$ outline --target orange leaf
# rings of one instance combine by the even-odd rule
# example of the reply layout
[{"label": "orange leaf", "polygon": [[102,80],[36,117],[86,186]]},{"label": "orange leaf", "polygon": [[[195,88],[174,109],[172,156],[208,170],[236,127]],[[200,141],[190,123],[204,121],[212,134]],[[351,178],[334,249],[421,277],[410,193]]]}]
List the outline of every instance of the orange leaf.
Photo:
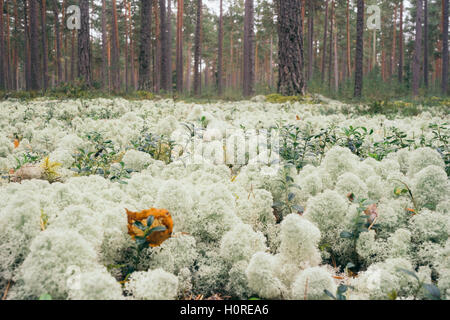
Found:
[{"label": "orange leaf", "polygon": [[14,148],[18,148],[20,144],[20,141],[17,139],[15,139],[14,142]]},{"label": "orange leaf", "polygon": [[151,209],[138,212],[133,212],[125,209],[127,214],[128,220],[128,232],[134,241],[136,236],[144,236],[144,232],[138,228],[135,224],[135,222],[139,222],[146,226],[147,226],[147,219],[149,216],[153,216],[154,220],[151,227],[153,228],[159,226],[165,226],[167,230],[161,231],[156,231],[150,234],[147,238],[148,243],[151,247],[155,247],[160,245],[166,240],[171,237],[173,229],[173,221],[171,216],[169,212],[165,209],[161,209],[151,208]]}]

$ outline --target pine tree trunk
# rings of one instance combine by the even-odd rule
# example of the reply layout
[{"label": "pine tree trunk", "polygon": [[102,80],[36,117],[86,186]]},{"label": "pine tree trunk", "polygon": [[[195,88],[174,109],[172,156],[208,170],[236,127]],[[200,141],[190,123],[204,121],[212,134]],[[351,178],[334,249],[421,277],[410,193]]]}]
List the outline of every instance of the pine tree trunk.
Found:
[{"label": "pine tree trunk", "polygon": [[11,89],[13,86],[13,78],[11,70],[11,53],[10,32],[10,17],[9,12],[8,1],[5,2],[6,20],[6,68],[7,78],[6,76],[7,81],[6,81],[8,89]]},{"label": "pine tree trunk", "polygon": [[200,70],[201,56],[201,41],[202,7],[202,0],[197,0],[196,26],[195,30],[194,59],[194,95],[200,95],[201,91],[201,74]]},{"label": "pine tree trunk", "polygon": [[29,17],[30,15],[30,49],[31,67],[30,90],[39,90],[41,86],[40,85],[41,74],[40,65],[40,57],[39,50],[40,52],[39,44],[38,21],[39,12],[38,7],[38,0],[30,0]]},{"label": "pine tree trunk", "polygon": [[335,91],[338,91],[339,87],[339,70],[338,59],[337,40],[337,32],[336,13],[334,16],[334,22],[335,20],[334,27],[334,72],[334,87]]},{"label": "pine tree trunk", "polygon": [[139,90],[150,90],[150,59],[151,27],[152,5],[152,0],[141,0],[141,27],[140,38],[139,61]]},{"label": "pine tree trunk", "polygon": [[80,0],[81,22],[81,28],[78,32],[78,77],[82,78],[86,86],[91,86],[92,82],[91,64],[90,57],[90,38],[89,15],[89,0]]},{"label": "pine tree trunk", "polygon": [[166,21],[167,17],[166,10],[166,0],[159,0],[159,6],[160,12],[159,16],[160,20],[160,29],[159,33],[160,37],[160,43],[161,43],[159,56],[160,58],[160,88],[165,91],[169,90],[168,89],[168,78],[167,69],[168,71],[167,64],[168,64],[167,57],[167,53],[168,49],[167,47],[168,43],[167,38],[167,26]]},{"label": "pine tree trunk", "polygon": [[112,9],[111,42],[111,69],[112,87],[113,91],[117,92],[121,90],[120,67],[120,52],[119,47],[118,26],[118,22],[117,11],[116,0],[112,0]]},{"label": "pine tree trunk", "polygon": [[131,85],[134,91],[137,89],[137,81],[136,74],[135,61],[134,36],[132,20],[131,15],[131,2],[128,2],[128,21],[130,21],[129,27],[130,47],[130,55],[131,75]]},{"label": "pine tree trunk", "polygon": [[304,95],[306,91],[306,85],[304,75],[304,60],[303,51],[301,11],[301,3],[296,0],[277,0],[278,16],[278,30],[279,46],[278,50],[279,64],[279,69],[278,92],[283,95]]},{"label": "pine tree trunk", "polygon": [[6,83],[6,66],[5,57],[4,38],[4,30],[3,11],[3,7],[4,3],[2,2],[5,0],[0,0],[0,90],[4,90],[7,88]]},{"label": "pine tree trunk", "polygon": [[176,85],[178,93],[183,93],[183,24],[184,4],[184,0],[178,0],[177,15],[177,31],[176,62],[176,77],[177,81]]},{"label": "pine tree trunk", "polygon": [[424,38],[423,42],[424,48],[424,60],[423,64],[424,78],[424,84],[427,89],[429,85],[429,72],[428,45],[428,0],[424,0]]},{"label": "pine tree trunk", "polygon": [[394,14],[393,31],[392,46],[392,50],[391,63],[390,78],[395,73],[396,59],[396,43],[397,35],[396,37],[397,27],[397,18],[398,4],[396,4],[395,7]]},{"label": "pine tree trunk", "polygon": [[355,68],[355,81],[354,96],[359,98],[362,96],[363,80],[363,42],[364,20],[364,0],[357,0],[357,24],[356,29],[357,38],[356,45]]},{"label": "pine tree trunk", "polygon": [[[18,57],[19,47],[19,43],[16,39],[16,41],[14,41],[14,53],[13,57],[14,79],[14,88],[15,90],[19,90],[19,66]],[[17,0],[14,0],[14,34],[16,38],[19,37],[19,28],[18,9]],[[24,47],[26,46],[24,43]],[[26,38],[25,41],[26,43]]]},{"label": "pine tree trunk", "polygon": [[334,31],[334,0],[331,3],[330,22],[330,41],[329,48],[328,67],[328,85],[330,91],[331,89],[332,69],[333,51]]},{"label": "pine tree trunk", "polygon": [[218,45],[218,59],[217,76],[217,80],[218,94],[219,96],[223,94],[223,34],[223,0],[220,0],[220,7],[219,24]]},{"label": "pine tree trunk", "polygon": [[400,3],[400,18],[399,25],[400,23],[399,36],[399,56],[398,75],[398,80],[401,84],[403,81],[403,56],[404,58],[403,47],[404,43],[403,36],[403,12],[404,8],[403,4],[403,0]]},{"label": "pine tree trunk", "polygon": [[254,90],[255,64],[255,46],[254,23],[254,5],[253,0],[245,0],[245,6],[244,29],[244,51],[243,55],[244,59],[243,82],[243,94],[246,98],[252,95]]},{"label": "pine tree trunk", "polygon": [[154,80],[154,91],[158,94],[160,90],[161,78],[161,45],[162,47],[160,20],[158,12],[158,1],[154,1],[154,7],[153,7],[155,18],[155,43],[154,66],[153,70]]},{"label": "pine tree trunk", "polygon": [[448,33],[449,21],[448,23],[449,15],[449,0],[443,0],[444,3],[442,15],[443,15],[443,22],[442,45],[442,82],[441,84],[442,92],[445,96],[448,92],[448,85],[449,69],[448,71],[449,63],[449,55],[448,50],[449,52],[448,39]]},{"label": "pine tree trunk", "polygon": [[25,76],[26,90],[31,90],[31,52],[30,34],[30,30],[29,25],[30,27],[29,16],[29,3],[27,0],[23,0],[24,4],[24,17],[25,39],[25,52],[24,56],[25,62]]},{"label": "pine tree trunk", "polygon": [[167,0],[167,8],[166,27],[166,31],[167,35],[166,40],[167,43],[166,48],[167,49],[165,53],[166,55],[166,76],[167,74],[166,82],[167,80],[166,87],[166,91],[168,92],[172,92],[173,87],[172,74],[172,21],[171,16],[172,18],[172,13],[171,0]]},{"label": "pine tree trunk", "polygon": [[72,30],[71,41],[71,69],[70,78],[72,82],[74,81],[76,77],[75,74],[75,42],[76,34],[75,30]]},{"label": "pine tree trunk", "polygon": [[125,11],[124,19],[125,39],[125,50],[124,54],[125,72],[124,78],[125,82],[125,91],[128,92],[129,86],[129,78],[130,74],[129,65],[129,44],[128,23],[128,13],[127,15],[128,8],[127,1],[123,0],[123,4]]},{"label": "pine tree trunk", "polygon": [[63,74],[62,65],[62,53],[61,38],[61,34],[59,17],[59,13],[58,4],[56,0],[53,0],[53,8],[55,28],[56,48],[56,58],[57,80],[57,84],[59,84],[63,81],[62,72]]},{"label": "pine tree trunk", "polygon": [[314,6],[314,2],[311,0],[309,0],[309,6],[308,27],[308,80],[311,80],[313,76],[313,72],[314,68],[313,69],[314,61],[314,17],[315,13]]},{"label": "pine tree trunk", "polygon": [[420,80],[421,57],[422,47],[422,27],[423,9],[423,5],[422,0],[416,0],[416,9],[415,36],[415,41],[413,58],[412,65],[412,90],[413,96],[418,96],[419,92]]},{"label": "pine tree trunk", "polygon": [[321,79],[322,83],[324,82],[326,61],[327,42],[328,24],[328,1],[330,0],[326,0],[325,16],[324,25],[323,45],[322,56],[322,70]]},{"label": "pine tree trunk", "polygon": [[347,0],[346,19],[346,24],[347,44],[347,71],[348,77],[351,77],[352,70],[351,69],[351,53],[350,34],[350,22],[349,24],[350,16],[349,12],[350,6],[350,0]]},{"label": "pine tree trunk", "polygon": [[46,23],[46,0],[40,0],[41,10],[41,33],[42,47],[43,75],[42,73],[43,81],[43,89],[47,91],[48,85],[48,44],[47,40]]},{"label": "pine tree trunk", "polygon": [[108,57],[108,53],[107,44],[108,40],[107,29],[107,11],[106,0],[102,0],[101,22],[102,30],[102,80],[103,88],[108,88],[109,90],[109,78]]}]

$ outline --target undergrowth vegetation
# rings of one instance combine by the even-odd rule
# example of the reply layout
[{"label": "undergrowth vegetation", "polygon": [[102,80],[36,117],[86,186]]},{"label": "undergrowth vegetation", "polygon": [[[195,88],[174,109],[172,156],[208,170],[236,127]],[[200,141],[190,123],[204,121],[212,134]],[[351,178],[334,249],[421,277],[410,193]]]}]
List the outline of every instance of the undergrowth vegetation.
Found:
[{"label": "undergrowth vegetation", "polygon": [[[182,102],[135,92],[136,99],[108,98],[84,99],[74,92],[77,99],[61,101],[57,99],[9,100],[0,103],[3,116],[0,120],[0,290],[9,299],[188,299],[199,295],[245,299],[450,299],[450,201],[449,120],[445,101],[437,97],[430,102],[441,107],[395,102],[349,105],[316,95],[307,97],[258,96],[249,101],[206,103]],[[161,224],[153,212],[160,212],[166,220]],[[167,237],[157,238],[157,232],[166,232]],[[244,140],[235,140],[239,133],[243,133]]]}]

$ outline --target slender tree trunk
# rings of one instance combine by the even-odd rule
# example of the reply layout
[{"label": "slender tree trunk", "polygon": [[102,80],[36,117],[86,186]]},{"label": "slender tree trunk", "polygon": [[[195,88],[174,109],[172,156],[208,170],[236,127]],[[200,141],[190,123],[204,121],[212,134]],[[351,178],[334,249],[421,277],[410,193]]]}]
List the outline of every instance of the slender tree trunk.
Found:
[{"label": "slender tree trunk", "polygon": [[255,66],[255,46],[254,23],[254,5],[253,0],[245,0],[245,7],[244,30],[244,62],[243,95],[247,97],[252,95],[254,90]]},{"label": "slender tree trunk", "polygon": [[428,48],[428,0],[423,0],[424,2],[424,39],[423,43],[424,47],[424,60],[423,64],[424,78],[424,84],[427,89],[429,85],[429,69]]},{"label": "slender tree trunk", "polygon": [[108,57],[108,50],[107,45],[108,47],[107,41],[108,43],[107,24],[107,11],[106,0],[102,0],[101,22],[102,30],[102,78],[103,88],[108,88],[109,90],[109,78]]},{"label": "slender tree trunk", "polygon": [[326,0],[325,16],[324,25],[323,45],[322,56],[322,70],[321,79],[322,83],[324,82],[326,61],[327,42],[328,24],[328,6],[329,0]]},{"label": "slender tree trunk", "polygon": [[8,89],[12,89],[13,87],[13,76],[11,70],[11,63],[12,65],[11,58],[11,52],[10,31],[10,17],[9,10],[8,1],[5,2],[6,20],[6,63],[7,85]]},{"label": "slender tree trunk", "polygon": [[337,40],[338,42],[337,35],[337,31],[336,12],[334,15],[334,40],[333,39],[334,45],[334,87],[335,91],[338,91],[339,87],[339,70],[338,59]]},{"label": "slender tree trunk", "polygon": [[351,77],[352,70],[351,69],[351,52],[350,33],[350,22],[349,24],[350,17],[350,13],[349,15],[350,9],[350,0],[347,0],[346,19],[346,24],[347,44],[347,71],[348,77]]},{"label": "slender tree trunk", "polygon": [[90,48],[90,38],[89,15],[89,0],[79,0],[80,5],[81,17],[81,28],[78,32],[78,77],[82,78],[87,86],[91,86],[92,82],[92,77],[90,55],[91,57]]},{"label": "slender tree trunk", "polygon": [[24,6],[24,17],[25,39],[25,52],[24,56],[25,64],[25,76],[26,90],[31,90],[31,52],[30,34],[29,9],[29,3],[27,0],[23,0]]},{"label": "slender tree trunk", "polygon": [[63,74],[62,65],[62,55],[61,36],[59,14],[58,4],[56,0],[53,0],[53,7],[55,31],[56,49],[56,59],[57,79],[57,83],[58,85],[63,81],[62,72]]},{"label": "slender tree trunk", "polygon": [[330,90],[331,88],[332,71],[333,51],[334,31],[334,0],[331,3],[330,22],[330,39],[328,63],[328,86]]},{"label": "slender tree trunk", "polygon": [[177,15],[177,34],[176,57],[176,77],[177,81],[176,85],[178,93],[183,93],[183,24],[184,4],[184,0],[178,0]]},{"label": "slender tree trunk", "polygon": [[31,77],[30,90],[39,90],[41,86],[40,85],[41,73],[40,66],[39,43],[38,22],[37,20],[39,15],[38,6],[39,5],[38,0],[30,0],[29,17],[30,15],[30,45],[31,67]]},{"label": "slender tree trunk", "polygon": [[131,14],[131,2],[128,2],[128,21],[130,21],[129,27],[130,43],[130,55],[131,75],[131,85],[134,91],[137,89],[137,79],[135,63],[135,53],[134,34],[132,21]]},{"label": "slender tree trunk", "polygon": [[363,80],[363,42],[364,20],[364,0],[357,0],[357,24],[356,29],[357,38],[356,45],[355,68],[355,81],[354,96],[359,98],[362,96]]},{"label": "slender tree trunk", "polygon": [[198,96],[201,92],[201,74],[200,70],[201,58],[201,32],[202,26],[201,28],[202,20],[202,0],[197,0],[196,26],[195,31],[194,57],[194,94]]},{"label": "slender tree trunk", "polygon": [[140,38],[139,61],[139,90],[150,90],[150,54],[151,32],[152,0],[141,0],[141,27]]},{"label": "slender tree trunk", "polygon": [[129,79],[130,75],[129,64],[129,44],[128,23],[128,12],[127,14],[128,8],[127,1],[123,0],[123,4],[125,11],[124,19],[125,39],[125,50],[124,55],[125,73],[124,77],[125,87],[125,91],[127,91],[128,93],[129,85]]},{"label": "slender tree trunk", "polygon": [[118,26],[118,22],[117,11],[116,0],[112,0],[112,9],[111,42],[111,69],[112,87],[113,91],[117,92],[121,90],[120,67],[120,52],[119,47]]},{"label": "slender tree trunk", "polygon": [[75,30],[72,30],[71,43],[71,69],[70,78],[72,82],[74,81],[76,77],[75,74],[75,44],[76,34]]},{"label": "slender tree trunk", "polygon": [[404,68],[403,61],[404,54],[403,51],[403,47],[404,43],[403,36],[403,12],[404,8],[403,4],[403,0],[400,3],[400,18],[399,25],[400,23],[399,34],[399,56],[398,75],[398,80],[401,84],[403,81],[403,66]]},{"label": "slender tree trunk", "polygon": [[167,17],[166,10],[166,0],[159,0],[159,6],[160,12],[159,16],[160,20],[160,29],[159,33],[160,37],[160,43],[161,43],[159,56],[160,58],[160,88],[165,91],[169,90],[168,89],[168,77],[167,70],[168,70],[167,66],[168,62],[167,60],[168,56],[167,53],[168,49],[167,44],[168,46],[167,35],[168,37],[167,30],[168,32],[166,21]]},{"label": "slender tree trunk", "polygon": [[186,62],[187,66],[186,75],[185,88],[187,92],[190,92],[191,88],[191,77],[192,69],[191,71],[192,63],[192,51],[191,53],[192,48],[192,44],[189,40],[187,46],[187,60]]},{"label": "slender tree trunk", "polygon": [[167,42],[166,49],[167,49],[165,53],[166,55],[166,72],[167,76],[166,91],[171,93],[173,88],[172,71],[172,18],[171,20],[172,14],[172,9],[171,0],[167,0],[167,9],[166,26],[166,30],[167,34],[166,41]]},{"label": "slender tree trunk", "polygon": [[314,1],[310,0],[309,1],[309,6],[308,27],[308,76],[308,80],[311,80],[313,76],[314,67],[314,16],[315,12],[314,7]]},{"label": "slender tree trunk", "polygon": [[413,96],[418,96],[419,92],[420,80],[421,54],[422,50],[422,27],[423,9],[423,5],[422,0],[416,0],[416,5],[417,13],[416,11],[415,42],[414,51],[412,65],[412,86]]},{"label": "slender tree trunk", "polygon": [[448,33],[449,21],[448,23],[449,15],[449,0],[443,0],[443,4],[444,4],[442,13],[443,17],[443,22],[442,45],[442,85],[441,83],[442,88],[442,92],[445,96],[448,92],[448,82],[449,72],[448,68],[449,64],[449,54],[448,37]]},{"label": "slender tree trunk", "polygon": [[4,90],[7,88],[6,81],[6,64],[5,59],[4,36],[4,30],[3,11],[3,7],[4,3],[2,2],[5,0],[0,0],[0,90]]},{"label": "slender tree trunk", "polygon": [[46,23],[46,0],[40,0],[41,18],[41,33],[42,47],[43,75],[42,73],[43,81],[43,89],[47,91],[48,85],[48,44],[47,40]]},{"label": "slender tree trunk", "polygon": [[279,69],[278,92],[284,95],[304,95],[306,91],[306,86],[304,74],[304,60],[303,51],[301,11],[301,2],[294,0],[277,0],[278,16],[278,30],[279,46],[278,50],[279,64]]},{"label": "slender tree trunk", "polygon": [[396,59],[396,43],[397,35],[396,37],[397,29],[397,18],[398,4],[395,5],[394,15],[393,30],[392,47],[391,66],[391,71],[390,76],[392,79],[392,75],[395,73]]},{"label": "slender tree trunk", "polygon": [[219,24],[218,45],[218,58],[217,77],[217,82],[218,92],[219,96],[223,94],[223,0],[220,0],[220,7]]},{"label": "slender tree trunk", "polygon": [[[14,88],[15,90],[19,90],[19,64],[18,60],[19,44],[18,37],[19,39],[19,26],[18,13],[18,9],[17,0],[14,0],[14,35],[16,39],[15,38],[14,45],[13,65],[14,73]],[[24,47],[26,46],[24,42]],[[25,41],[26,43],[26,38]]]},{"label": "slender tree trunk", "polygon": [[154,91],[159,94],[161,82],[161,49],[162,43],[161,38],[161,34],[160,19],[158,11],[158,1],[154,1],[154,9],[153,7],[155,18],[155,40],[154,69]]}]

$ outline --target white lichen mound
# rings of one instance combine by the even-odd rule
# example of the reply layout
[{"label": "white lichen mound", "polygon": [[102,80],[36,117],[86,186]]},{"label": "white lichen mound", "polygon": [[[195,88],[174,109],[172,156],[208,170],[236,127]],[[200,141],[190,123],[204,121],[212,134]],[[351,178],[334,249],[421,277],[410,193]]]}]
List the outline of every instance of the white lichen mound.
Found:
[{"label": "white lichen mound", "polygon": [[326,300],[331,298],[325,293],[325,290],[335,295],[337,286],[332,276],[328,271],[321,267],[313,267],[304,270],[297,276],[292,286],[291,290],[292,294],[292,298],[296,300]]},{"label": "white lichen mound", "polygon": [[177,297],[178,287],[178,279],[176,276],[161,269],[156,269],[154,270],[150,270],[146,272],[134,272],[130,277],[129,281],[126,285],[126,290],[131,293],[134,298],[140,300],[173,300]]}]

